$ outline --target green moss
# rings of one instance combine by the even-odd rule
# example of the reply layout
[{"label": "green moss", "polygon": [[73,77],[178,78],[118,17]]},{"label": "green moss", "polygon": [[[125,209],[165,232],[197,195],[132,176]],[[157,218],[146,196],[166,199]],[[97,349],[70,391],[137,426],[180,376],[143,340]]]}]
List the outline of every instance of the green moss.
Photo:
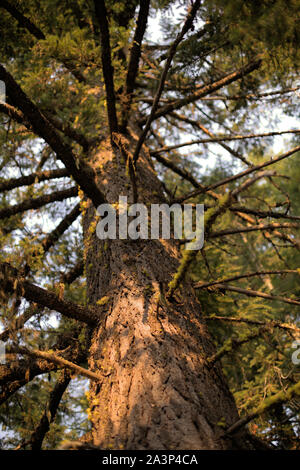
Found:
[{"label": "green moss", "polygon": [[185,250],[179,267],[173,278],[168,285],[169,289],[168,294],[168,296],[172,296],[175,291],[179,285],[181,280],[182,280],[191,262],[196,255],[197,251],[198,250]]},{"label": "green moss", "polygon": [[218,421],[217,426],[221,427],[221,428],[225,429],[227,426],[226,422],[225,417],[220,417],[222,418]]},{"label": "green moss", "polygon": [[253,414],[257,416],[263,413],[275,405],[280,403],[285,402],[290,400],[296,396],[300,396],[300,381],[294,385],[286,390],[287,391],[281,391],[274,395],[265,399],[261,405],[255,410]]},{"label": "green moss", "polygon": [[107,296],[105,296],[103,297],[96,302],[97,305],[104,305],[108,303],[109,301],[109,297]]}]

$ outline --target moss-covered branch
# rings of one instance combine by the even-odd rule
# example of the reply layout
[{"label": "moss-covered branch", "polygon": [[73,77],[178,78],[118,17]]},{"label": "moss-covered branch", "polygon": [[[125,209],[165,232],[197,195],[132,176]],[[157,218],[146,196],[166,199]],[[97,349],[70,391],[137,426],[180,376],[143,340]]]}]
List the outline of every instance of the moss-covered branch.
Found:
[{"label": "moss-covered branch", "polygon": [[285,391],[283,390],[265,399],[256,409],[256,410],[251,413],[247,416],[239,420],[227,429],[226,434],[232,434],[236,432],[252,420],[266,412],[275,406],[281,403],[285,403],[291,400],[295,397],[300,396],[300,381],[294,385],[290,387]]},{"label": "moss-covered branch", "polygon": [[31,301],[55,311],[56,311],[67,317],[86,323],[93,326],[97,321],[97,315],[95,311],[88,308],[60,298],[61,297],[55,294],[55,293],[35,285],[23,278],[21,273],[7,263],[0,263],[0,286],[4,295],[7,293],[13,293],[17,288],[19,294],[27,300]]},{"label": "moss-covered branch", "polygon": [[45,194],[39,197],[35,198],[29,198],[18,204],[13,205],[0,209],[0,220],[23,212],[29,210],[34,209],[38,209],[48,204],[55,202],[64,200],[71,197],[76,197],[78,194],[78,189],[76,185],[72,187],[67,189],[56,191],[50,194]]},{"label": "moss-covered branch", "polygon": [[19,187],[32,185],[32,184],[50,180],[69,176],[69,172],[64,168],[58,169],[42,171],[38,171],[26,176],[22,176],[18,178],[13,178],[5,180],[0,181],[0,192],[7,191]]},{"label": "moss-covered branch", "polygon": [[8,353],[18,353],[30,356],[34,358],[38,358],[43,359],[60,367],[64,367],[74,371],[80,375],[84,376],[94,381],[102,382],[102,378],[101,376],[70,361],[58,355],[53,352],[34,350],[19,346],[13,346],[8,348]]}]

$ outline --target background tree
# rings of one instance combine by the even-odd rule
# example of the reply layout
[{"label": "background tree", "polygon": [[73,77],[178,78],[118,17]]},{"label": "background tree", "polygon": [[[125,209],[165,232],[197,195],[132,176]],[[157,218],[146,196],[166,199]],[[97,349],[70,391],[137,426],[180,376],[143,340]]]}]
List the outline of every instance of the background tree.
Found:
[{"label": "background tree", "polygon": [[[259,449],[266,445],[290,449],[299,447],[299,371],[292,361],[293,343],[299,336],[298,315],[300,303],[299,284],[299,129],[289,126],[288,115],[297,118],[299,43],[299,1],[193,1],[91,1],[1,1],[1,55],[0,78],[6,85],[7,103],[1,102],[1,208],[1,340],[6,342],[6,362],[0,366],[2,441],[3,448],[56,448],[63,439],[78,439],[101,448],[128,449]],[[96,208],[103,202],[117,204],[119,195],[127,195],[130,203],[205,203],[205,246],[199,251],[184,251],[183,240],[98,240]],[[160,15],[163,38],[154,39],[149,21]]]}]

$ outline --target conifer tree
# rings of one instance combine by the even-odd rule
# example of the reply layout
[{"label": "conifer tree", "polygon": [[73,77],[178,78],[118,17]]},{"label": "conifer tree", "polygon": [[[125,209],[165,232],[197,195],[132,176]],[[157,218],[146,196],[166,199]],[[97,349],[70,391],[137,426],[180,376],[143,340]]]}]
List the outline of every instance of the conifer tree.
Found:
[{"label": "conifer tree", "polygon": [[[76,441],[75,448],[122,449],[299,449],[299,306],[299,221],[299,107],[299,0],[251,1],[109,0],[0,0],[0,80],[5,86],[5,99],[0,102],[0,194],[0,254],[1,340],[6,352],[0,363],[1,447],[24,449],[56,449],[65,440]],[[127,197],[129,204],[204,204],[204,246],[198,250],[186,250],[185,239],[100,239],[97,235],[100,204],[118,205],[119,195]]]}]

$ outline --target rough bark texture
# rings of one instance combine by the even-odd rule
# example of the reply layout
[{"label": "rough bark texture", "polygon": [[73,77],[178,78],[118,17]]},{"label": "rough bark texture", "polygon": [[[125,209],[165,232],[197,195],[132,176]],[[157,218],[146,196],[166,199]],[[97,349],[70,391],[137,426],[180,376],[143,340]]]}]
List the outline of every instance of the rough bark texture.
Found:
[{"label": "rough bark texture", "polygon": [[[180,259],[180,252],[174,240],[111,240],[104,242],[98,239],[95,233],[96,224],[95,211],[90,205],[86,210],[84,220],[85,244],[85,260],[89,303],[94,305],[105,296],[105,302],[98,327],[93,331],[91,344],[89,368],[103,375],[103,384],[91,384],[90,395],[90,416],[93,428],[92,435],[94,444],[102,448],[125,449],[217,449],[252,448],[246,433],[230,439],[224,437],[224,424],[229,426],[239,418],[233,398],[227,386],[219,364],[212,367],[205,360],[215,352],[204,321],[201,317],[201,308],[192,289],[186,282],[172,301],[165,300],[164,294]],[[93,165],[98,175],[99,184],[109,203],[117,203],[120,195],[128,195],[128,204],[132,203],[132,187],[123,157],[134,149],[138,137],[132,133],[126,142],[124,136],[113,152],[108,142],[95,152]],[[143,147],[136,170],[139,203],[160,203],[165,202],[161,185],[154,170],[147,150]]]}]

